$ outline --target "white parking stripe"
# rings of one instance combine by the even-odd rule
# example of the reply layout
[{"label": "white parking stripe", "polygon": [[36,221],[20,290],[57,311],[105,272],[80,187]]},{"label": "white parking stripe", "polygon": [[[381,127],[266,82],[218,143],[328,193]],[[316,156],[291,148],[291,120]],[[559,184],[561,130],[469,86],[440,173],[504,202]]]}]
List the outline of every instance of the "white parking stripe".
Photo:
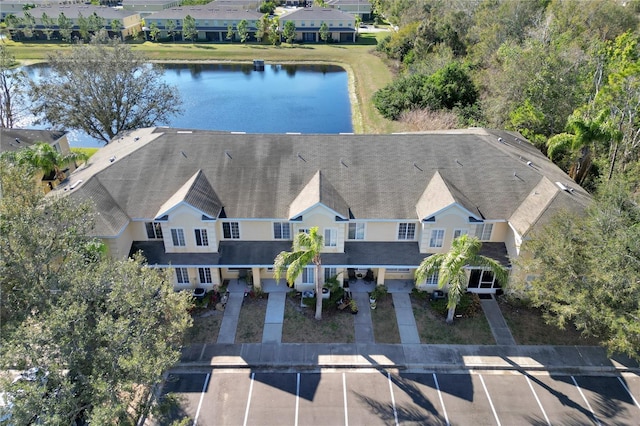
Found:
[{"label": "white parking stripe", "polygon": [[200,398],[195,417],[194,421],[193,426],[197,426],[197,424],[200,412],[204,397],[208,384],[211,375],[212,374],[208,373],[205,379],[202,390]]},{"label": "white parking stripe", "polygon": [[250,385],[249,390],[248,396],[245,413],[244,417],[244,421],[243,425],[246,426],[247,424],[248,417],[250,405],[252,394],[253,385],[254,383],[255,373],[251,373]]},{"label": "white parking stripe", "polygon": [[497,415],[497,413],[493,404],[482,376],[481,374],[478,374],[479,377],[484,390],[487,397],[492,411],[498,426],[502,426]]},{"label": "white parking stripe", "polygon": [[528,376],[526,374],[525,376],[526,380],[537,402],[539,407],[543,414],[548,426],[551,426],[551,423],[536,393]]},{"label": "white parking stripe", "polygon": [[618,377],[619,382],[620,382],[623,387],[627,392],[633,401],[637,408],[638,407],[640,410],[640,405],[624,382],[621,377]]},{"label": "white parking stripe", "polygon": [[343,392],[344,406],[345,426],[348,426],[348,415],[347,402],[347,398],[346,377],[344,371],[342,374],[343,384]]},{"label": "white parking stripe", "polygon": [[298,424],[299,404],[300,384],[300,373],[297,373],[296,390],[296,394],[295,415],[295,426],[299,425]]},{"label": "white parking stripe", "polygon": [[389,388],[393,410],[394,415],[395,425],[397,426],[399,425],[398,418],[394,395],[392,386],[392,382],[390,377],[390,373],[387,371],[388,380]]},{"label": "white parking stripe", "polygon": [[583,399],[591,413],[597,425],[600,426],[601,424],[599,420],[595,414],[587,399],[583,393],[582,390],[575,379],[574,376],[570,376],[574,384],[578,390]]},{"label": "white parking stripe", "polygon": [[446,424],[446,426],[450,426],[450,422],[449,421],[448,416],[439,385],[436,374],[432,372],[435,384],[438,394],[443,412],[445,418]]}]

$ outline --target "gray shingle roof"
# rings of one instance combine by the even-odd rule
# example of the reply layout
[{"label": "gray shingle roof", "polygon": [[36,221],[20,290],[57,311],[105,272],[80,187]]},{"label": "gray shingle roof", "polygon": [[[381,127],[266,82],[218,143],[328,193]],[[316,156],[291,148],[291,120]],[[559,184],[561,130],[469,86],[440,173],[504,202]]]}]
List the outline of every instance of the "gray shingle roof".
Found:
[{"label": "gray shingle roof", "polygon": [[156,218],[164,216],[171,209],[181,203],[184,202],[198,210],[210,218],[217,218],[222,209],[222,204],[203,172],[200,170],[187,181],[167,202],[162,205],[156,214]]},{"label": "gray shingle roof", "polygon": [[[37,142],[46,142],[50,144],[54,143],[66,135],[67,131],[53,131],[45,130],[23,129],[18,129],[0,128],[0,152],[11,151],[15,151],[22,148],[33,145]],[[16,142],[17,138],[20,142]]]},{"label": "gray shingle roof", "polygon": [[311,8],[301,8],[281,16],[279,21],[284,22],[288,20],[316,20],[323,21],[346,20],[354,21],[355,19],[353,15],[334,8],[322,8],[315,7]]},{"label": "gray shingle roof", "polygon": [[319,170],[302,190],[291,204],[289,211],[289,219],[294,219],[309,209],[319,204],[321,204],[329,208],[346,220],[349,216],[349,209],[348,205],[339,193],[322,173]]},{"label": "gray shingle roof", "polygon": [[[85,193],[92,174],[97,177],[126,215],[132,219],[152,220],[162,205],[201,169],[211,184],[229,218],[288,218],[291,204],[319,170],[342,199],[356,219],[399,219],[418,220],[416,206],[436,171],[448,185],[461,193],[454,197],[465,197],[464,204],[488,219],[508,220],[545,176],[552,182],[560,181],[569,186],[571,179],[528,143],[515,143],[515,136],[505,132],[492,132],[481,129],[386,135],[293,135],[271,134],[230,134],[202,131],[182,131],[164,129],[142,129],[108,145],[92,158],[92,164],[74,173],[70,179],[72,183],[81,176],[84,181],[73,193]],[[560,191],[547,208],[560,200],[569,208],[581,209],[589,202],[589,195],[574,183],[575,192]],[[112,151],[119,154],[113,164],[106,161]]]}]

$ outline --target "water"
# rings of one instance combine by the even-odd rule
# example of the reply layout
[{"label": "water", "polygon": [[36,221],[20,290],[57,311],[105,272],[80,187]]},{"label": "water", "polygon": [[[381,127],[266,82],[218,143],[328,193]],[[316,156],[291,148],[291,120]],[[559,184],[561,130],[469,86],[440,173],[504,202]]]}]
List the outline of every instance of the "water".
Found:
[{"label": "water", "polygon": [[[340,67],[328,65],[266,65],[264,71],[254,71],[252,64],[164,64],[164,79],[168,84],[176,86],[183,101],[183,114],[171,118],[169,122],[157,124],[180,128],[231,131],[242,131],[250,133],[285,133],[290,132],[331,134],[352,132],[351,112],[346,71]],[[71,147],[99,147],[105,144],[79,131],[70,131],[68,137]],[[49,70],[46,65],[24,67],[30,77],[36,80]],[[20,125],[42,128],[47,127],[34,125],[33,118]]]}]

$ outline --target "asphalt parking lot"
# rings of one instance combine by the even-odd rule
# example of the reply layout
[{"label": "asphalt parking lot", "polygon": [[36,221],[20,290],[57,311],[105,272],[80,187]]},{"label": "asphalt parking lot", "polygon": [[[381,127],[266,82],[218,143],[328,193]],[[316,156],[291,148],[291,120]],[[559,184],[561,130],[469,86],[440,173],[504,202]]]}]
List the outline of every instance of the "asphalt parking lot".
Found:
[{"label": "asphalt parking lot", "polygon": [[551,375],[539,372],[533,373],[484,371],[455,374],[449,373],[410,373],[361,369],[357,370],[310,372],[265,372],[245,370],[216,370],[208,372],[172,374],[162,393],[174,393],[180,399],[180,406],[172,412],[171,421],[187,417],[198,425],[346,425],[502,425],[640,425],[640,377],[634,373],[615,376]]}]

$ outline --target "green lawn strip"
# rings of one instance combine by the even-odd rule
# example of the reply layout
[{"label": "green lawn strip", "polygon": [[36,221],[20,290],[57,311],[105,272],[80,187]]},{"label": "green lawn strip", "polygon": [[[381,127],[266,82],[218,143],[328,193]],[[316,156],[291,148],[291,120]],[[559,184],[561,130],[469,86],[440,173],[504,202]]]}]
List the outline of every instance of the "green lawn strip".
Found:
[{"label": "green lawn strip", "polygon": [[375,341],[377,343],[396,344],[401,343],[395,310],[392,297],[389,293],[377,299],[376,304],[376,309],[371,310],[371,315]]},{"label": "green lawn strip", "polygon": [[420,338],[422,344],[461,344],[494,345],[495,341],[492,334],[488,323],[482,311],[476,311],[474,315],[455,319],[452,325],[446,323],[446,314],[437,312],[431,307],[430,302],[423,297],[418,297],[414,294],[411,294],[412,306]]},{"label": "green lawn strip", "polygon": [[322,320],[318,321],[314,319],[314,308],[310,307],[301,307],[299,297],[287,297],[284,316],[282,339],[282,343],[353,343],[355,339],[354,323],[353,316],[347,311],[341,311],[334,307],[324,310]]},{"label": "green lawn strip", "polygon": [[[379,34],[362,34],[359,44],[319,44],[307,45],[297,44],[291,45],[285,44],[276,47],[264,44],[210,43],[156,43],[148,42],[131,44],[132,48],[143,53],[149,60],[159,62],[187,62],[191,61],[214,62],[249,62],[255,59],[263,59],[269,63],[300,63],[335,64],[343,67],[349,72],[349,87],[352,110],[353,133],[366,133],[370,134],[400,132],[409,130],[403,124],[385,119],[379,113],[373,104],[372,97],[375,92],[392,81],[393,74],[381,58],[375,55],[375,41]],[[62,43],[45,43],[33,42],[19,43],[7,40],[9,51],[20,61],[25,64],[43,61],[52,51],[68,49],[71,45]]]}]

